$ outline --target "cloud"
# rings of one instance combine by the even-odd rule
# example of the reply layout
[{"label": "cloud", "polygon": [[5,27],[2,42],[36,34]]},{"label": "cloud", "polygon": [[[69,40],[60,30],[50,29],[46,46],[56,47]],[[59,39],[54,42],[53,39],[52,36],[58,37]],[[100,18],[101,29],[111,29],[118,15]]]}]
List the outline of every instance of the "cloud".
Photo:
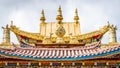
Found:
[{"label": "cloud", "polygon": [[[99,27],[101,27],[106,24],[107,21],[109,20],[111,24],[114,24],[118,26],[117,35],[119,43],[120,41],[120,23],[119,25],[120,17],[119,15],[120,11],[120,7],[119,9],[120,4],[120,0],[86,0],[52,0],[0,0],[0,14],[1,12],[0,19],[0,27],[3,26],[7,25],[5,24],[10,24],[10,20],[13,20],[15,25],[19,27],[20,29],[31,32],[39,32],[39,25],[40,21],[39,20],[42,8],[43,10],[44,8],[45,12],[46,22],[54,22],[56,21],[56,17],[58,6],[61,5],[63,13],[63,17],[64,17],[63,21],[72,22],[73,22],[74,12],[75,8],[78,8],[79,15],[80,19],[81,29],[82,33],[85,33],[93,31],[99,29]],[[13,33],[12,36],[12,42],[17,42],[16,38]],[[2,40],[2,33],[3,33],[2,29],[0,29],[0,43]],[[103,42],[108,42],[104,39],[105,41]]]}]

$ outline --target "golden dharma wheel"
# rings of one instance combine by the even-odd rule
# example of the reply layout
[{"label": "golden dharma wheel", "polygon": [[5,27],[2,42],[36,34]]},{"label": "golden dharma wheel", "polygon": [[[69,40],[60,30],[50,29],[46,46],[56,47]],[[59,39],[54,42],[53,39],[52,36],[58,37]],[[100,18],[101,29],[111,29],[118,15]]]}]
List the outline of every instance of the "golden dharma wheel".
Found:
[{"label": "golden dharma wheel", "polygon": [[56,30],[55,34],[59,37],[63,37],[65,34],[66,33],[64,27],[61,25],[60,24]]}]

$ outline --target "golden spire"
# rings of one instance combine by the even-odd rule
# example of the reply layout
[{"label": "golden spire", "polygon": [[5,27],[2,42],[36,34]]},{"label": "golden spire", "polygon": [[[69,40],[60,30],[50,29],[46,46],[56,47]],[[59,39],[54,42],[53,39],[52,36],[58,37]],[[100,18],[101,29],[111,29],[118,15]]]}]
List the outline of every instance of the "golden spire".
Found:
[{"label": "golden spire", "polygon": [[44,10],[42,8],[41,17],[40,19],[43,23],[45,21]]},{"label": "golden spire", "polygon": [[60,7],[59,5],[58,11],[58,15],[62,15],[61,5]]},{"label": "golden spire", "polygon": [[59,21],[63,20],[62,13],[61,6],[59,6],[57,15],[56,20],[61,20]]},{"label": "golden spire", "polygon": [[74,19],[77,23],[79,19],[77,7],[75,10],[75,14]]}]

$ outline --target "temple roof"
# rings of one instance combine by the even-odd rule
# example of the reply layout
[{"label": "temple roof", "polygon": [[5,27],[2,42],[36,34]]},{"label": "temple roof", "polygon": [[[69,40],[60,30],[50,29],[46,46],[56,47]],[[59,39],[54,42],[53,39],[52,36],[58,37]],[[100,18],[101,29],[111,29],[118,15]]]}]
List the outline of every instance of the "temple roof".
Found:
[{"label": "temple roof", "polygon": [[14,49],[8,49],[0,48],[0,55],[3,56],[9,57],[12,58],[22,59],[37,60],[81,60],[90,59],[97,58],[101,58],[111,55],[118,54],[120,51],[120,45],[117,45],[110,48],[103,49],[99,48],[100,44],[100,42],[97,42],[99,43],[93,45],[80,47],[70,48],[20,48],[16,47],[18,48],[15,47]]}]

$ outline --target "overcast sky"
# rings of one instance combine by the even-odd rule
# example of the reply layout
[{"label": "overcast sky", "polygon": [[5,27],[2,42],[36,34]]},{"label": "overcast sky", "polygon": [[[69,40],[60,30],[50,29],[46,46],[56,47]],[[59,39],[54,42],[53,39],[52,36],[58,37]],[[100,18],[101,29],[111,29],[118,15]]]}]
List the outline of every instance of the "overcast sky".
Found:
[{"label": "overcast sky", "polygon": [[[105,25],[107,21],[110,21],[110,23],[116,25],[118,27],[117,34],[117,38],[120,43],[120,9],[120,0],[0,0],[0,27],[7,25],[5,24],[10,24],[10,21],[13,20],[14,24],[21,29],[26,31],[33,32],[39,32],[39,26],[40,22],[39,20],[42,8],[43,10],[44,8],[45,12],[46,22],[55,22],[56,20],[57,8],[58,10],[59,5],[61,5],[62,9],[63,19],[64,17],[63,21],[71,22],[73,21],[74,13],[75,8],[77,8],[79,13],[81,30],[82,33],[90,32],[96,30]],[[17,40],[14,34],[12,33],[11,35],[12,39],[11,37],[12,42],[17,42]],[[0,42],[2,42],[3,31],[1,27],[0,30]],[[108,41],[108,34],[105,34],[103,41],[106,42]]]}]

